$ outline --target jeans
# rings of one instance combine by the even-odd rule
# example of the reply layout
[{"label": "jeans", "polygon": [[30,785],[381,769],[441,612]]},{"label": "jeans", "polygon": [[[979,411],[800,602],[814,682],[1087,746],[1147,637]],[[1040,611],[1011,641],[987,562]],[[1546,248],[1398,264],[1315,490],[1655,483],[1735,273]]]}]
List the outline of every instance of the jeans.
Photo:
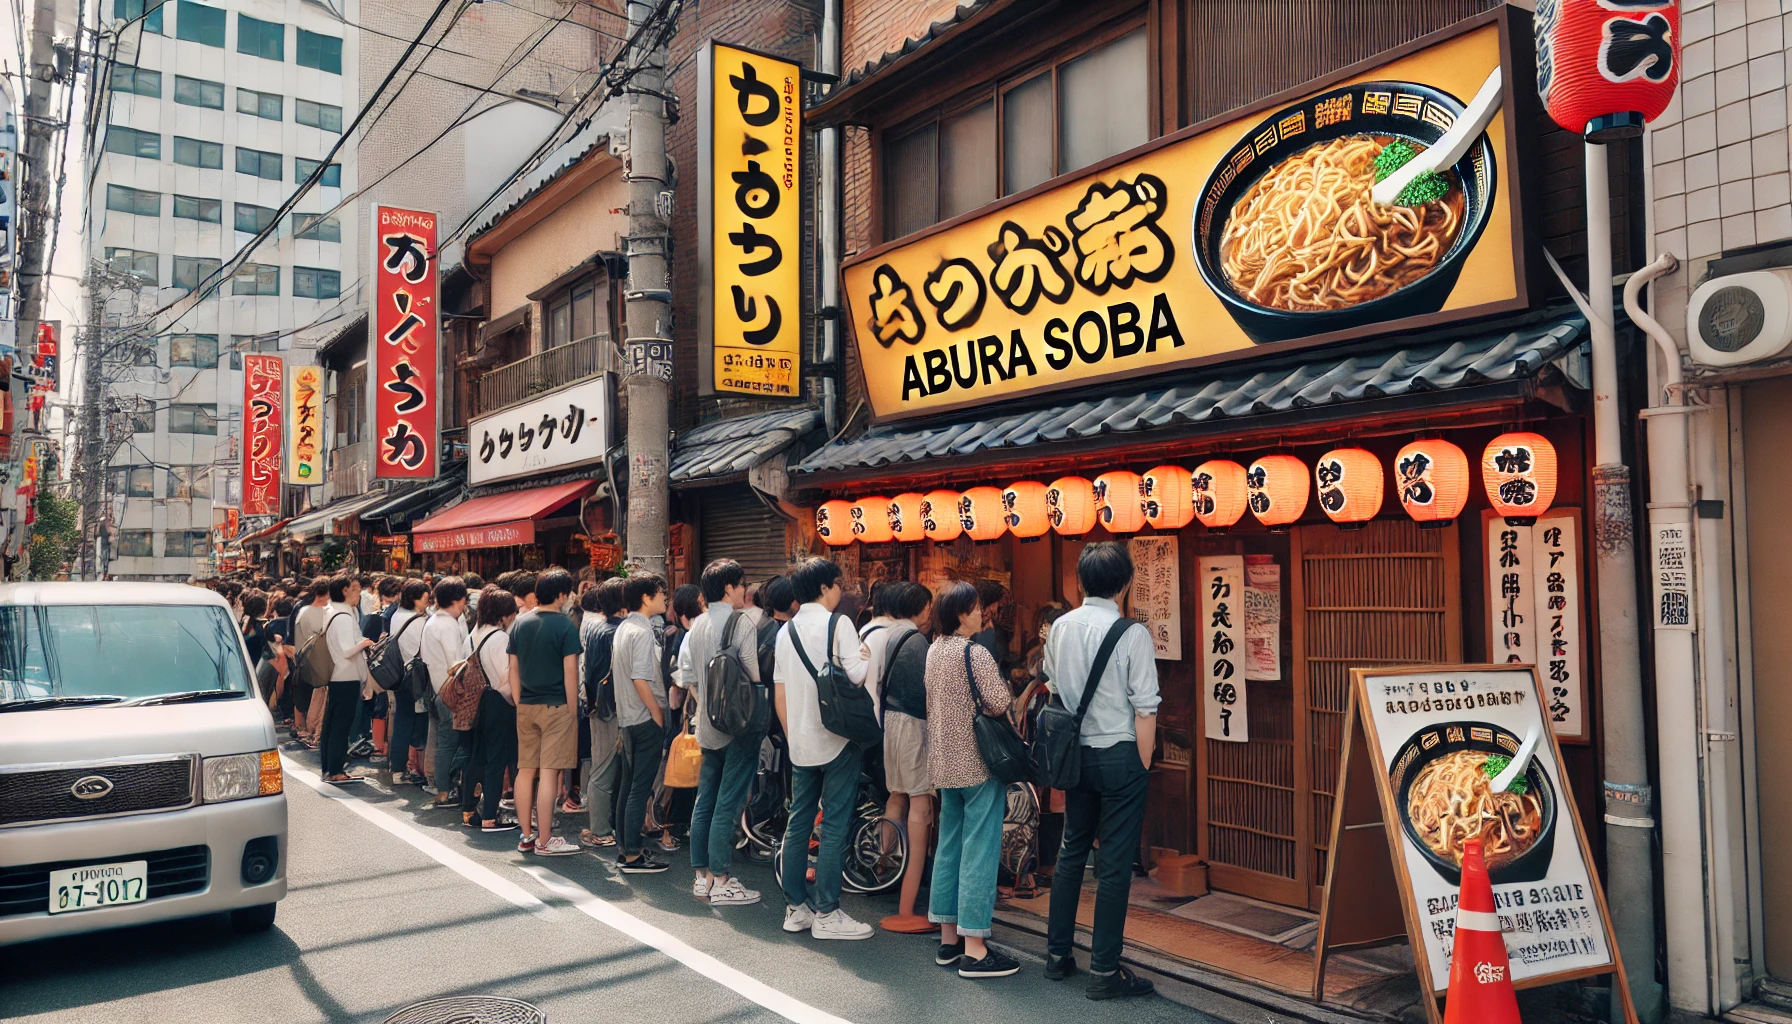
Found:
[{"label": "jeans", "polygon": [[[785,842],[799,841],[799,849],[784,851],[780,883],[789,906],[808,904],[816,914],[828,914],[839,908],[844,857],[850,836],[863,753],[857,745],[850,742],[834,760],[821,766],[792,766],[792,798]],[[822,814],[821,839],[813,887],[807,883],[807,843],[819,805]]]},{"label": "jeans", "polygon": [[350,732],[360,705],[359,695],[361,683],[357,680],[333,682],[328,685],[327,705],[320,735],[322,769],[326,777],[345,771]]},{"label": "jeans", "polygon": [[1094,840],[1100,839],[1100,848],[1096,856],[1097,886],[1090,971],[1094,974],[1110,974],[1119,967],[1134,861],[1137,856],[1146,801],[1148,775],[1134,743],[1122,742],[1106,748],[1081,748],[1081,777],[1077,786],[1066,792],[1065,829],[1052,883],[1048,927],[1048,953],[1056,958],[1071,954],[1083,877]]},{"label": "jeans", "polygon": [[700,779],[690,826],[690,855],[693,869],[706,869],[716,876],[725,878],[731,875],[736,821],[747,798],[756,772],[763,733],[736,736],[725,748],[704,750]]},{"label": "jeans", "polygon": [[371,737],[371,726],[374,698],[366,698],[358,701],[357,711],[351,732],[351,740],[367,739]]},{"label": "jeans", "polygon": [[479,807],[481,821],[497,821],[505,771],[515,762],[517,755],[516,709],[498,692],[488,688],[482,695],[462,780],[460,806],[464,813],[475,808],[474,784],[483,786]]},{"label": "jeans", "polygon": [[653,786],[660,767],[663,741],[663,728],[650,720],[644,723],[624,727],[623,749],[629,758],[629,782],[623,818],[620,846],[623,855],[630,858],[642,851],[642,833],[648,804],[652,797]]},{"label": "jeans", "polygon": [[954,924],[961,935],[989,937],[992,933],[998,867],[1006,802],[1004,784],[992,778],[977,786],[940,789],[939,837],[935,855],[927,918],[934,923]]},{"label": "jeans", "polygon": [[615,822],[614,800],[624,757],[620,750],[621,734],[614,717],[606,722],[591,713],[590,720],[591,749],[590,766],[585,797],[588,821],[587,830],[597,836],[614,835],[617,830]]},{"label": "jeans", "polygon": [[456,780],[467,759],[467,751],[461,741],[466,734],[455,730],[453,724],[453,712],[447,703],[438,699],[433,704],[435,747],[433,765],[434,772],[433,783],[438,792],[446,792],[453,788]]},{"label": "jeans", "polygon": [[388,745],[388,764],[390,770],[394,775],[408,771],[410,750],[424,747],[428,732],[428,715],[414,711],[414,701],[395,692],[391,700],[394,710]]}]

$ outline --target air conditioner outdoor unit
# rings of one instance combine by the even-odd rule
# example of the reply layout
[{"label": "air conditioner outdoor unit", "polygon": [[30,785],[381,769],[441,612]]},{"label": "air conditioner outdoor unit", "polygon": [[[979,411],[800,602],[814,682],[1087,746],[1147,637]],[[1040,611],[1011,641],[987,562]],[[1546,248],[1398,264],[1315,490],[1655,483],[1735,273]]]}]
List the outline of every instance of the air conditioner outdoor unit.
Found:
[{"label": "air conditioner outdoor unit", "polygon": [[1693,361],[1707,366],[1734,366],[1787,356],[1792,344],[1792,267],[1740,273],[1714,278],[1696,287],[1687,309],[1687,335]]}]

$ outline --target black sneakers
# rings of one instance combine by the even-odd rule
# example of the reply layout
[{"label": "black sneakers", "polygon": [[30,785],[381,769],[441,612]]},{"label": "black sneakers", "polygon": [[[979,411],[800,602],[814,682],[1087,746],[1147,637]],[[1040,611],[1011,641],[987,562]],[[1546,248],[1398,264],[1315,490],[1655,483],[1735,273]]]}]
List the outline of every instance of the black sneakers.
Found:
[{"label": "black sneakers", "polygon": [[936,956],[936,965],[944,967],[954,966],[965,953],[965,944],[961,938],[958,942],[951,944],[942,943]]},{"label": "black sneakers", "polygon": [[618,860],[618,870],[623,873],[662,873],[669,870],[670,865],[643,854],[631,859],[626,858]]},{"label": "black sneakers", "polygon": [[1092,976],[1086,990],[1086,998],[1097,1001],[1151,995],[1155,990],[1153,983],[1149,980],[1138,978],[1128,968],[1121,966],[1113,974]]},{"label": "black sneakers", "polygon": [[1063,979],[1076,972],[1077,967],[1074,955],[1067,955],[1063,957],[1054,957],[1048,954],[1046,958],[1046,964],[1044,972],[1046,979],[1055,981]]},{"label": "black sneakers", "polygon": [[986,954],[980,960],[972,961],[966,956],[960,959],[957,972],[960,977],[971,979],[997,978],[1011,976],[1019,972],[1020,966],[1018,960],[992,947],[986,947]]}]

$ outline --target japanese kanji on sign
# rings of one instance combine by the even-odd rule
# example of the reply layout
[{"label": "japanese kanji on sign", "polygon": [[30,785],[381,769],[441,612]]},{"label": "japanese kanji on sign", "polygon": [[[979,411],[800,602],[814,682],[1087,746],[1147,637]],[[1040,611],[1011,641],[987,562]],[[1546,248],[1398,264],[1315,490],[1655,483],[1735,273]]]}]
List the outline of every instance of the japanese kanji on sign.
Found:
[{"label": "japanese kanji on sign", "polygon": [[375,205],[374,212],[375,342],[375,474],[377,478],[426,479],[435,477],[439,469],[437,385],[439,319],[437,305],[438,286],[436,261],[437,214]]},{"label": "japanese kanji on sign", "polygon": [[274,515],[280,512],[280,499],[283,411],[283,363],[278,355],[244,355],[244,411],[242,495],[242,515]]},{"label": "japanese kanji on sign", "polygon": [[1208,739],[1242,743],[1249,741],[1244,659],[1244,558],[1237,555],[1203,557],[1199,561],[1199,582],[1201,654],[1204,734]]},{"label": "japanese kanji on sign", "polygon": [[294,366],[289,372],[288,414],[290,418],[286,472],[286,482],[297,485],[317,485],[323,482],[322,465],[320,457],[323,425],[322,414],[322,368],[314,365]]}]

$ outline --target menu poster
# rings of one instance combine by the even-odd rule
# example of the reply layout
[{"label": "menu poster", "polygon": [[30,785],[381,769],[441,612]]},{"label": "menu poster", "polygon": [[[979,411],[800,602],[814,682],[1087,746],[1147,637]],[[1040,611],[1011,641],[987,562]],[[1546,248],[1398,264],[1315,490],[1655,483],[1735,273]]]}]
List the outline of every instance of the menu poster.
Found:
[{"label": "menu poster", "polygon": [[[1454,938],[1462,847],[1468,833],[1449,813],[1453,806],[1491,799],[1497,812],[1482,828],[1493,892],[1516,987],[1617,970],[1606,910],[1553,736],[1548,733],[1541,688],[1533,668],[1490,665],[1352,670],[1353,683],[1400,881],[1418,972],[1437,994],[1447,989]],[[1491,779],[1534,733],[1541,738],[1529,763],[1505,794],[1491,794]]]},{"label": "menu poster", "polygon": [[1200,634],[1202,638],[1202,678],[1204,734],[1209,739],[1241,743],[1248,742],[1246,676],[1239,668],[1243,658],[1244,620],[1244,557],[1237,555],[1203,557],[1199,561]]},{"label": "menu poster", "polygon": [[1182,647],[1179,587],[1179,543],[1176,537],[1132,537],[1127,543],[1134,565],[1134,574],[1131,592],[1131,609],[1133,617],[1145,623],[1152,633],[1156,659],[1178,661],[1182,659]]},{"label": "menu poster", "polygon": [[1654,523],[1652,527],[1653,624],[1655,628],[1693,630],[1695,626],[1691,595],[1692,539],[1692,525],[1688,523]]},{"label": "menu poster", "polygon": [[1582,605],[1579,554],[1579,510],[1566,508],[1549,511],[1533,525],[1512,525],[1492,510],[1484,511],[1488,591],[1488,634],[1490,658],[1494,663],[1536,665],[1542,678],[1552,729],[1560,739],[1588,740],[1585,706],[1585,652],[1582,648]]},{"label": "menu poster", "polygon": [[1252,681],[1276,681],[1280,680],[1281,593],[1282,579],[1281,566],[1275,563],[1273,555],[1245,555],[1244,621],[1245,625],[1245,677]]}]

